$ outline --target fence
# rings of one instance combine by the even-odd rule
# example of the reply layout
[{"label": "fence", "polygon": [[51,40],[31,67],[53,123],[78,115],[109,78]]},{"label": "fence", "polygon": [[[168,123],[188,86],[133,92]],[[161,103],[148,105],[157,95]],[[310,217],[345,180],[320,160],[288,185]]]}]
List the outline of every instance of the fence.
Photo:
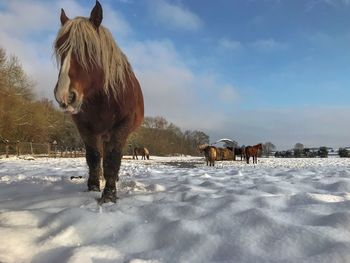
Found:
[{"label": "fence", "polygon": [[67,158],[85,157],[85,149],[81,148],[71,147],[59,145],[52,143],[45,143],[23,142],[5,142],[0,144],[0,156],[3,155],[7,158],[11,156],[16,156],[18,157],[24,155],[30,155],[38,157]]}]

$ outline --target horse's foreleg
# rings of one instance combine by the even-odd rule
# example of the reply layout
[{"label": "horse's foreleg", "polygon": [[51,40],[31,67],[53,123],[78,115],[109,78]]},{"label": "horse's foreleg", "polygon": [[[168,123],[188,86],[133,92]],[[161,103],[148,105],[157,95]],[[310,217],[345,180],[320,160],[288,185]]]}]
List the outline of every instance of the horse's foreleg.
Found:
[{"label": "horse's foreleg", "polygon": [[103,166],[105,181],[106,179],[106,184],[101,197],[100,202],[101,203],[113,202],[115,203],[117,198],[116,187],[116,183],[119,179],[118,175],[121,163],[122,156],[122,152],[121,148],[118,148],[108,149],[110,147],[106,146],[104,147],[107,148],[104,152]]},{"label": "horse's foreleg", "polygon": [[102,158],[101,154],[101,150],[98,144],[95,144],[94,146],[86,144],[86,160],[89,168],[88,189],[90,191],[100,191],[100,180],[102,176],[101,159]]},{"label": "horse's foreleg", "polygon": [[100,203],[114,202],[115,204],[117,198],[116,183],[119,179],[118,173],[121,165],[122,153],[123,147],[126,141],[127,137],[129,133],[129,122],[125,121],[115,128],[111,133],[110,141],[106,142],[105,141],[104,150],[103,167],[104,177],[106,181],[106,184],[99,202]]}]

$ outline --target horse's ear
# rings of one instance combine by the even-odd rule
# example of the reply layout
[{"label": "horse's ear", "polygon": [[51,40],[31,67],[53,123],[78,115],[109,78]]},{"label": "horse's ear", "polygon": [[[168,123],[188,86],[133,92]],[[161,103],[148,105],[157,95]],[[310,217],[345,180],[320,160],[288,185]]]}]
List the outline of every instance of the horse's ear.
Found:
[{"label": "horse's ear", "polygon": [[103,17],[103,12],[101,4],[100,5],[99,1],[96,1],[96,3],[94,7],[91,12],[90,16],[90,20],[97,29],[100,25],[102,21]]},{"label": "horse's ear", "polygon": [[61,12],[60,19],[62,27],[66,22],[70,19],[66,16],[64,9],[63,11],[63,9],[62,7]]}]

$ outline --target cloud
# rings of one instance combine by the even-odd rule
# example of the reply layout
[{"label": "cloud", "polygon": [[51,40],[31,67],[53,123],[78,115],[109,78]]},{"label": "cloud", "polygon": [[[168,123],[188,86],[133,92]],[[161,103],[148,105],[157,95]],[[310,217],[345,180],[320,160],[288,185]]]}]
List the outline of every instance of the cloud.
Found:
[{"label": "cloud", "polygon": [[324,5],[330,6],[334,8],[346,6],[349,6],[350,4],[350,0],[314,0],[312,1],[306,1],[306,10],[304,11],[308,12],[311,11],[318,6],[323,4]]},{"label": "cloud", "polygon": [[125,4],[132,4],[133,2],[133,0],[116,0],[119,2]]},{"label": "cloud", "polygon": [[232,40],[227,38],[223,38],[219,40],[219,44],[218,42],[220,48],[231,50],[238,50],[244,47],[240,41]]},{"label": "cloud", "polygon": [[230,102],[228,103],[234,102],[238,99],[238,95],[236,90],[235,89],[232,85],[225,85],[220,89],[219,94],[218,96],[221,101],[226,102]]},{"label": "cloud", "polygon": [[266,52],[284,50],[288,48],[287,44],[280,42],[277,41],[271,38],[267,39],[263,39],[257,40],[254,42],[250,43],[250,46],[255,49],[259,51]]},{"label": "cloud", "polygon": [[263,39],[259,39],[251,42],[242,42],[237,40],[233,40],[225,37],[218,40],[217,44],[219,49],[228,51],[249,50],[253,50],[261,52],[269,52],[282,51],[288,49],[288,45],[282,42],[280,42],[272,38]]},{"label": "cloud", "polygon": [[341,4],[348,5],[350,4],[350,0],[319,0],[318,2],[324,3],[330,5],[335,6]]},{"label": "cloud", "polygon": [[19,1],[9,1],[6,6],[6,9],[0,11],[0,17],[1,31],[5,32],[12,35],[17,36],[29,35],[37,32],[38,31],[46,31],[55,26],[55,20],[53,15],[49,12],[50,6],[44,3],[25,1],[27,2]]},{"label": "cloud", "polygon": [[150,12],[153,19],[161,24],[166,27],[174,29],[194,30],[198,30],[203,24],[203,21],[195,14],[187,9],[183,6],[170,3],[164,0],[152,0],[154,1],[149,1],[150,5]]},{"label": "cloud", "polygon": [[[218,117],[220,113],[220,97],[227,102],[228,99],[235,99],[236,95],[231,85],[222,85],[217,88],[219,82],[214,75],[208,76],[203,76],[193,71],[184,61],[182,57],[177,51],[172,42],[168,40],[163,40],[159,41],[154,41],[136,42],[132,44],[125,50],[140,82],[143,90],[145,102],[145,114],[149,116],[163,115],[170,121],[175,123],[181,127],[187,129],[202,129],[206,130],[213,129],[219,124],[220,120]],[[201,95],[205,92],[209,92],[212,96],[210,98]]]}]

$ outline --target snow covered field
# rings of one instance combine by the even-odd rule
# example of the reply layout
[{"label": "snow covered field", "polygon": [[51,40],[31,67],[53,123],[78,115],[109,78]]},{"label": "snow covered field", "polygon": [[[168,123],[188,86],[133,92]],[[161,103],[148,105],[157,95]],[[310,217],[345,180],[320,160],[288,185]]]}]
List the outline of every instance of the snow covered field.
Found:
[{"label": "snow covered field", "polygon": [[[149,161],[124,160],[121,169],[121,180],[118,184],[120,198],[116,204],[97,205],[96,200],[102,193],[86,192],[86,167],[84,159],[38,159],[34,160],[0,159],[0,262],[232,262],[350,262],[350,159],[260,159],[257,165],[234,162],[218,162],[214,168],[205,166],[203,158],[168,158],[154,157]],[[72,175],[85,178],[71,180]]]}]

